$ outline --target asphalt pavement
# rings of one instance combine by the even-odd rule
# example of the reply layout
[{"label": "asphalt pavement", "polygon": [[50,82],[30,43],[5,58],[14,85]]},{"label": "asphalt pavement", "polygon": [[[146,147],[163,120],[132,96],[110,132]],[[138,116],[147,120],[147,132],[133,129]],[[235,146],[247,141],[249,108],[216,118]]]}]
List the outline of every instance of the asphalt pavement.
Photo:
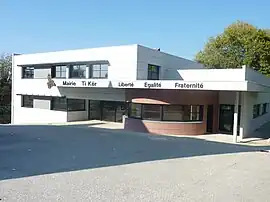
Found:
[{"label": "asphalt pavement", "polygon": [[269,147],[238,145],[219,142],[208,141],[201,139],[189,137],[177,137],[150,135],[141,133],[134,133],[116,129],[106,129],[70,126],[0,126],[0,197],[1,201],[103,201],[208,201],[270,201],[270,153],[260,151],[270,150]]}]

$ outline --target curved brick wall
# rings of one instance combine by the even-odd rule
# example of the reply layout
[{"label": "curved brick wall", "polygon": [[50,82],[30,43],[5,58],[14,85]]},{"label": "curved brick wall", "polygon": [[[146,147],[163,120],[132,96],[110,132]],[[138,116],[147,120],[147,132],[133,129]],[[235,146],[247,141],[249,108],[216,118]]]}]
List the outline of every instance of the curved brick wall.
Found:
[{"label": "curved brick wall", "polygon": [[172,104],[195,105],[204,105],[204,116],[202,122],[182,122],[152,121],[129,118],[126,118],[125,123],[125,129],[140,132],[146,132],[158,134],[188,135],[201,135],[206,133],[207,115],[207,105],[214,105],[213,126],[213,132],[217,132],[218,126],[218,94],[216,91],[184,90],[166,90],[144,89],[128,89],[126,92],[126,97],[127,101],[134,103],[149,104]]},{"label": "curved brick wall", "polygon": [[185,123],[183,122],[171,122],[153,121],[141,120],[139,119],[127,118],[125,119],[125,123],[124,125],[125,129],[138,132],[144,132],[157,134],[161,134],[182,135],[201,135],[205,133],[205,127],[206,127],[204,122]]}]

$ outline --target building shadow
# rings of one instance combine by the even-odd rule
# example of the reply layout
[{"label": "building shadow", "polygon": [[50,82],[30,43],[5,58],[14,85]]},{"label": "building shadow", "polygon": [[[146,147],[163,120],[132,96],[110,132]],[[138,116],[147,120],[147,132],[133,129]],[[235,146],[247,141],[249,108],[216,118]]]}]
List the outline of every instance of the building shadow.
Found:
[{"label": "building shadow", "polygon": [[269,147],[256,147],[230,144],[206,141],[204,140],[190,137],[176,137],[156,135],[151,135],[144,133],[137,133],[121,130],[113,130],[97,128],[81,128],[69,126],[39,126],[19,125],[21,126],[9,125],[6,126],[0,125],[0,180],[53,173],[72,171],[95,168],[135,163],[169,159],[193,157],[199,156],[224,154],[246,152],[252,152],[270,149]]}]

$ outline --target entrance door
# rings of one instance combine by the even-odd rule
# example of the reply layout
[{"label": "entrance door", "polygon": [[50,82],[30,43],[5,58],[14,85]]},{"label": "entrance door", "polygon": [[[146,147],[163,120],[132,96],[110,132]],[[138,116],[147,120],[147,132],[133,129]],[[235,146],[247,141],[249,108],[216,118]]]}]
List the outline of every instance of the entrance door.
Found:
[{"label": "entrance door", "polygon": [[213,111],[214,113],[213,109],[213,105],[208,105],[207,110],[207,133],[212,133],[213,131]]},{"label": "entrance door", "polygon": [[[233,130],[233,125],[234,109],[234,105],[220,105],[219,123],[219,131],[227,133],[232,134]],[[238,129],[239,131],[240,122],[241,110],[241,106],[239,106],[238,115]]]},{"label": "entrance door", "polygon": [[93,100],[89,100],[89,104],[88,117],[89,120],[101,120],[101,101]]},{"label": "entrance door", "polygon": [[107,101],[103,101],[102,112],[102,120],[110,122],[115,122],[116,120],[116,109],[115,102]]}]

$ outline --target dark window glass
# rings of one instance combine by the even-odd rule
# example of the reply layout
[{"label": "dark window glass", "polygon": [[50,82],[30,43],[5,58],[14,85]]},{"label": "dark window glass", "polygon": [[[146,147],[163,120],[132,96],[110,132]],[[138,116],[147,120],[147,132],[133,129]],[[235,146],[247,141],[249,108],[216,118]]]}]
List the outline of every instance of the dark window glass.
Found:
[{"label": "dark window glass", "polygon": [[161,106],[159,105],[143,105],[142,116],[143,119],[152,120],[161,120]]},{"label": "dark window glass", "polygon": [[153,65],[149,64],[148,67],[148,80],[159,80],[159,71],[160,67],[156,65]]},{"label": "dark window glass", "polygon": [[22,67],[22,78],[34,78],[34,67]]},{"label": "dark window glass", "polygon": [[130,117],[137,118],[141,118],[142,114],[141,113],[141,109],[142,105],[141,104],[131,103],[130,106]]},{"label": "dark window glass", "polygon": [[66,98],[58,97],[53,97],[51,101],[51,109],[53,110],[62,111],[66,111],[67,109],[67,102]]},{"label": "dark window glass", "polygon": [[85,78],[86,76],[86,71],[87,65],[71,65],[69,75],[70,73],[70,78]]},{"label": "dark window glass", "polygon": [[66,78],[66,70],[67,66],[66,65],[62,65],[60,66],[54,66],[52,69],[52,77],[55,78]]},{"label": "dark window glass", "polygon": [[163,106],[163,120],[170,121],[175,121],[184,120],[184,107],[180,105],[167,105]]},{"label": "dark window glass", "polygon": [[262,107],[262,114],[266,114],[268,111],[268,103],[264,103]]},{"label": "dark window glass", "polygon": [[257,104],[253,106],[253,118],[255,118],[259,116],[260,116],[260,104]]},{"label": "dark window glass", "polygon": [[197,105],[167,105],[163,106],[163,120],[166,121],[202,121],[203,119],[203,106]]},{"label": "dark window glass", "polygon": [[22,95],[22,105],[20,106],[24,107],[33,108],[33,96],[26,95]]},{"label": "dark window glass", "polygon": [[108,77],[108,64],[93,64],[90,69],[89,74],[89,78],[105,79],[109,78]]},{"label": "dark window glass", "polygon": [[85,109],[85,100],[81,99],[68,99],[67,101],[67,105],[68,111],[84,111]]}]

